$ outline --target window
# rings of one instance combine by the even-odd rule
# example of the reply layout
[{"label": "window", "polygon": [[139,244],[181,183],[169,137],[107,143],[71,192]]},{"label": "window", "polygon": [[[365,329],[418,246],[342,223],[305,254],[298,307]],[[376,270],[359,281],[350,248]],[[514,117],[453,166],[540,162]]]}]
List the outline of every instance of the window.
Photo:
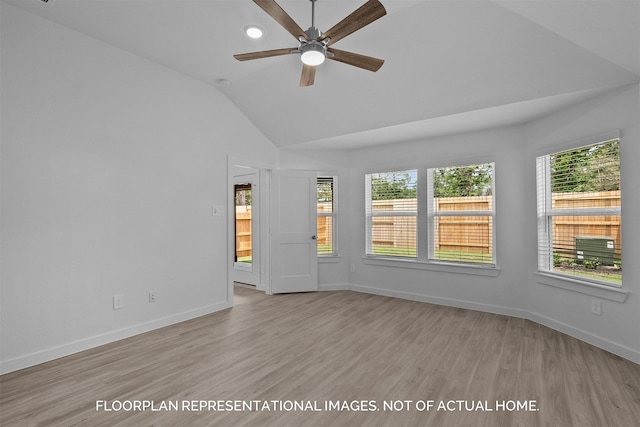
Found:
[{"label": "window", "polygon": [[538,157],[536,161],[537,188],[538,250],[538,267],[540,271],[618,286],[622,285],[621,211],[619,138],[608,141]]},{"label": "window", "polygon": [[417,169],[392,172],[366,174],[366,254],[379,256],[417,258],[417,252],[417,173]]},{"label": "window", "polygon": [[494,246],[494,163],[485,163],[472,165],[432,168],[428,169],[427,174],[428,249],[430,261],[438,261],[495,265]]},{"label": "window", "polygon": [[317,255],[329,255],[333,256],[337,255],[336,238],[336,224],[335,217],[336,213],[334,196],[335,194],[335,177],[318,177],[317,182]]},{"label": "window", "polygon": [[[252,183],[234,184],[235,200],[235,266],[240,268],[244,267],[249,268],[253,258],[252,249]],[[243,263],[248,265],[237,264]]]}]

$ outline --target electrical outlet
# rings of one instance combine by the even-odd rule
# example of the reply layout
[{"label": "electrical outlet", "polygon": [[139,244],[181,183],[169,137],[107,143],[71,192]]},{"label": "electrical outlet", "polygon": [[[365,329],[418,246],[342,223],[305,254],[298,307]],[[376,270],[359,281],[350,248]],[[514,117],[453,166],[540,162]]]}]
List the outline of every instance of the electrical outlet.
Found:
[{"label": "electrical outlet", "polygon": [[151,291],[150,293],[149,291],[149,303],[157,302],[156,301],[157,295],[155,291]]},{"label": "electrical outlet", "polygon": [[120,294],[113,296],[113,309],[115,310],[124,308],[124,295]]},{"label": "electrical outlet", "polygon": [[601,301],[598,299],[591,299],[591,310],[592,314],[600,316],[602,314],[601,309]]}]

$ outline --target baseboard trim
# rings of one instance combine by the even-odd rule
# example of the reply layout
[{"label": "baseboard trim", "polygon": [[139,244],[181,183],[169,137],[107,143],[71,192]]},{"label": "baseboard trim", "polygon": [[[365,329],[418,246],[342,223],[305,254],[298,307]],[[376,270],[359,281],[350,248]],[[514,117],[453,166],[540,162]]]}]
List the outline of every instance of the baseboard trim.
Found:
[{"label": "baseboard trim", "polygon": [[567,324],[538,314],[529,312],[528,319],[539,324],[543,325],[560,332],[585,342],[599,348],[636,363],[640,365],[640,352],[634,350],[590,333]]},{"label": "baseboard trim", "polygon": [[507,315],[515,317],[524,318],[528,318],[528,312],[522,310],[501,306],[478,303],[453,299],[437,297],[426,295],[386,289],[359,285],[350,285],[350,290],[378,295],[398,298],[440,305],[486,312],[497,314]]},{"label": "baseboard trim", "polygon": [[640,352],[618,344],[569,325],[541,315],[524,310],[505,307],[437,297],[426,295],[352,284],[348,288],[353,291],[398,298],[447,306],[500,314],[527,319],[565,334],[583,341],[587,343],[636,363],[640,364]]},{"label": "baseboard trim", "polygon": [[192,310],[124,328],[114,331],[65,344],[5,361],[0,362],[0,375],[12,372],[40,364],[106,344],[167,326],[226,309],[232,307],[228,301],[218,303]]},{"label": "baseboard trim", "polygon": [[350,290],[350,285],[346,284],[320,284],[318,287],[319,291],[339,291]]},{"label": "baseboard trim", "polygon": [[[346,290],[454,307],[512,316],[527,319],[561,332],[636,363],[640,364],[640,352],[618,344],[569,325],[541,315],[524,310],[506,307],[459,300],[360,285],[348,284],[319,285],[319,291],[341,291]],[[0,375],[16,371],[43,363],[116,341],[226,309],[231,307],[230,302],[225,301],[219,303],[162,318],[81,340],[5,361],[0,362]]]}]

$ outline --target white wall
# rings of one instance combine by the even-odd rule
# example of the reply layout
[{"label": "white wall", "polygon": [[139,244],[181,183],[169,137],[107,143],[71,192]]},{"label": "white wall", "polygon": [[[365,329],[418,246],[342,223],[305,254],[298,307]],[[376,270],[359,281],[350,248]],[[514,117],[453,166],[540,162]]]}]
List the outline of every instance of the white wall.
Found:
[{"label": "white wall", "polygon": [[[408,142],[392,146],[353,151],[351,155],[350,184],[349,190],[352,207],[349,218],[350,238],[353,242],[350,258],[356,269],[349,282],[354,289],[388,295],[507,314],[521,315],[526,307],[526,295],[524,237],[526,224],[521,220],[525,216],[522,173],[524,166],[523,148],[525,143],[522,128],[511,127],[472,133],[454,135],[426,141]],[[495,223],[497,261],[500,272],[496,277],[393,267],[365,264],[363,258],[365,247],[365,211],[364,175],[369,172],[404,169],[412,167],[449,166],[491,161],[496,163],[495,175],[496,214]]]},{"label": "white wall", "polygon": [[[602,301],[602,316],[591,315],[590,307],[592,295],[540,284],[540,278],[530,273],[536,270],[535,252],[529,253],[527,258],[528,308],[533,319],[640,363],[640,249],[640,193],[638,186],[640,179],[640,92],[638,84],[616,90],[567,110],[526,125],[526,134],[529,145],[526,151],[526,177],[535,176],[535,156],[553,151],[554,146],[588,138],[613,130],[619,130],[621,138],[622,239],[623,251],[623,290],[628,291],[628,296],[624,302],[609,300],[606,295],[594,297]],[[527,222],[534,225],[527,229],[527,239],[535,241],[535,184],[529,180],[526,189]]]},{"label": "white wall", "polygon": [[[277,162],[277,150],[221,93],[214,88],[3,3],[2,8],[2,223],[2,262],[0,300],[0,372],[10,371],[228,306],[226,218],[211,216],[212,205],[226,205],[227,155]],[[112,309],[112,296],[123,293],[126,307],[118,311]],[[158,302],[148,303],[148,291],[157,291]]]}]

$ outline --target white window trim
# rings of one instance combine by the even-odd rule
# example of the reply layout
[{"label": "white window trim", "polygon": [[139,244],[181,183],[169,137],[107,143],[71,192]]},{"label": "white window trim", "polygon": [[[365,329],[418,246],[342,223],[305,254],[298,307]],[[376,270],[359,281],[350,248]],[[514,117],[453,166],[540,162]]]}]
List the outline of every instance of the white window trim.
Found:
[{"label": "white window trim", "polygon": [[453,273],[495,277],[499,275],[502,270],[496,266],[484,264],[474,264],[456,263],[432,260],[428,261],[397,257],[367,256],[363,257],[363,264],[403,268],[417,269],[422,270]]},{"label": "white window trim", "polygon": [[[536,183],[538,179],[538,171],[541,166],[545,168],[545,192],[544,197],[536,190],[538,200],[543,200],[544,207],[537,203],[537,213],[538,231],[536,251],[538,260],[538,270],[533,273],[537,278],[537,283],[598,297],[619,302],[624,302],[629,292],[622,289],[623,284],[603,281],[555,272],[551,270],[553,259],[552,251],[548,251],[550,255],[545,255],[540,252],[539,248],[544,245],[551,245],[549,241],[551,218],[556,215],[569,216],[594,215],[621,215],[621,208],[546,209],[551,203],[550,163],[548,158],[551,154],[566,151],[617,139],[622,143],[619,130],[613,130],[607,132],[578,140],[564,143],[538,150],[535,154],[536,168]],[[538,163],[542,161],[546,162],[542,166]],[[544,236],[541,235],[544,228]]]},{"label": "white window trim", "polygon": [[627,298],[629,291],[610,285],[608,281],[607,284],[601,284],[580,279],[579,276],[570,276],[557,273],[542,271],[533,273],[538,284],[554,287],[584,294],[613,301],[623,303]]},{"label": "white window trim", "polygon": [[[419,215],[420,209],[417,205],[417,211],[373,211],[372,205],[371,184],[371,175],[377,173],[408,171],[416,170],[417,174],[417,180],[416,185],[418,197],[417,201],[419,206],[420,200],[420,168],[399,168],[387,171],[383,170],[375,172],[369,172],[365,174],[365,215],[366,219],[365,250],[365,258],[373,259],[404,260],[415,261],[420,255],[419,240],[420,217]],[[416,233],[416,258],[412,257],[392,256],[379,255],[373,254],[372,231],[372,221],[374,217],[383,217],[398,216],[416,217],[417,224]]]},{"label": "white window trim", "polygon": [[339,251],[338,238],[338,230],[336,218],[338,213],[338,177],[332,173],[328,173],[324,174],[320,173],[316,178],[332,178],[332,212],[325,212],[317,213],[317,216],[332,217],[332,239],[333,253],[329,254],[317,254],[318,262],[324,263],[339,262],[341,255]]},{"label": "white window trim", "polygon": [[[496,247],[496,243],[495,194],[495,162],[492,161],[488,162],[480,162],[480,163],[491,164],[492,170],[491,195],[493,210],[485,211],[443,211],[435,212],[433,192],[433,170],[439,167],[429,167],[427,170],[427,199],[428,231],[427,235],[428,247],[428,261],[432,263],[440,263],[487,268],[494,268],[497,266]],[[454,261],[448,262],[435,259],[434,239],[435,233],[435,217],[445,217],[448,216],[487,216],[491,217],[492,259],[492,263],[488,264],[475,263],[455,262]],[[479,164],[479,163],[463,163],[457,162],[461,166]],[[449,166],[439,166],[443,168]]]}]

